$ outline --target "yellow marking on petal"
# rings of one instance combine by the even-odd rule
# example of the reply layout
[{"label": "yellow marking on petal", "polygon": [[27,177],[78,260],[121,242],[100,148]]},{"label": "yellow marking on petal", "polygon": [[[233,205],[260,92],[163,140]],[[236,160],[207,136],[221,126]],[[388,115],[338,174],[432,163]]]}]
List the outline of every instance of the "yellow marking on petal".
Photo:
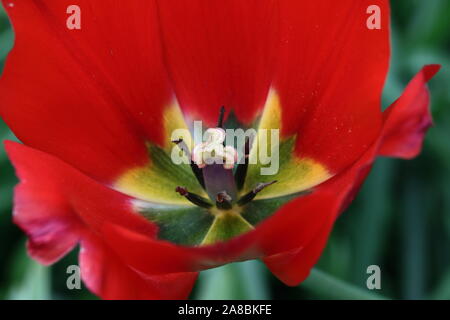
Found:
[{"label": "yellow marking on petal", "polygon": [[213,222],[203,240],[201,245],[210,245],[215,243],[220,242],[226,241],[234,237],[242,234],[255,228],[246,220],[241,216],[240,212],[241,212],[240,208],[234,208],[230,210],[220,210],[216,208],[212,208],[210,211],[215,217]]},{"label": "yellow marking on petal", "polygon": [[175,192],[175,188],[181,184],[161,176],[150,164],[148,166],[135,168],[130,170],[120,177],[114,186],[114,189],[138,199],[161,204],[194,206],[191,203],[182,196]]},{"label": "yellow marking on petal", "polygon": [[281,130],[282,122],[282,117],[281,119],[282,113],[281,104],[279,96],[275,90],[271,89],[268,95],[265,106],[263,110],[263,113],[258,126],[258,130],[261,129],[277,129]]},{"label": "yellow marking on petal", "polygon": [[[188,201],[182,196],[175,192],[175,188],[181,185],[187,188],[191,192],[201,195],[206,195],[192,172],[186,156],[173,141],[182,138],[188,147],[192,149],[192,138],[178,104],[175,102],[166,107],[163,115],[164,133],[165,140],[162,148],[150,143],[147,144],[150,159],[148,164],[143,166],[132,168],[123,174],[116,182],[113,186],[115,189],[138,199],[161,204],[184,205],[192,206],[193,204]],[[179,155],[177,159],[183,162],[177,164],[173,162],[171,156],[176,153]]]},{"label": "yellow marking on petal", "polygon": [[256,197],[256,199],[265,199],[284,196],[307,190],[329,179],[332,175],[326,170],[324,166],[313,160],[305,158],[294,158],[287,163],[283,164],[278,174],[273,176],[267,175],[262,177],[259,182],[270,182],[274,180],[278,182],[262,190]]},{"label": "yellow marking on petal", "polygon": [[193,147],[193,143],[191,135],[180,108],[178,103],[174,102],[166,108],[164,112],[163,116],[165,135],[165,139],[164,150],[168,151],[172,150],[173,146],[172,141],[177,139],[182,138],[191,151]]},{"label": "yellow marking on petal", "polygon": [[[330,178],[332,175],[325,166],[313,159],[307,158],[299,158],[294,154],[295,142],[296,137],[285,138],[281,138],[281,134],[278,135],[279,139],[272,139],[270,129],[278,129],[281,133],[282,125],[282,106],[278,94],[272,89],[269,93],[263,113],[258,128],[258,134],[256,139],[257,147],[254,144],[250,152],[248,172],[242,194],[245,194],[255,187],[257,183],[277,180],[278,182],[258,193],[256,199],[264,199],[283,196],[307,190],[317,185]],[[261,164],[259,150],[270,150],[270,156],[274,155],[274,151],[279,153],[279,161],[278,172],[274,174],[266,175],[261,174],[261,168],[270,168],[270,164]],[[264,135],[262,129],[266,129],[267,133]]]}]

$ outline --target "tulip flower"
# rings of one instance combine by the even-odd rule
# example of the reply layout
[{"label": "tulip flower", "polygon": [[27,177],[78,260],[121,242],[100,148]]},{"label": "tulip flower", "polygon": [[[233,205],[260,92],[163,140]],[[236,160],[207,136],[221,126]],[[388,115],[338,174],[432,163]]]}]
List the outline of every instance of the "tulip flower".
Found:
[{"label": "tulip flower", "polygon": [[[440,68],[435,65],[425,66],[410,82],[401,96],[386,111],[381,111],[381,95],[388,69],[390,54],[389,31],[389,2],[382,0],[309,1],[303,0],[180,0],[78,1],[2,0],[15,30],[15,42],[0,80],[0,115],[22,143],[6,142],[6,149],[21,182],[15,189],[13,220],[28,236],[28,253],[42,264],[53,264],[78,245],[82,280],[92,292],[105,299],[187,299],[200,271],[237,261],[261,259],[278,279],[290,286],[301,284],[319,258],[335,221],[355,196],[378,155],[409,159],[415,157],[420,151],[425,133],[431,123],[427,82]],[[266,141],[263,132],[277,132],[277,138],[269,143],[278,156],[278,164],[270,174],[262,174],[269,164],[259,162],[256,144]],[[243,150],[224,144],[226,129],[253,129],[254,135],[246,137]],[[368,28],[368,6],[378,7],[379,27]],[[207,137],[201,141],[193,139],[192,127],[197,120],[202,122]],[[77,19],[76,27],[69,29],[68,19]],[[173,162],[173,153],[188,161]],[[173,134],[178,130],[189,133],[179,137]],[[67,10],[75,4],[78,10]]]}]

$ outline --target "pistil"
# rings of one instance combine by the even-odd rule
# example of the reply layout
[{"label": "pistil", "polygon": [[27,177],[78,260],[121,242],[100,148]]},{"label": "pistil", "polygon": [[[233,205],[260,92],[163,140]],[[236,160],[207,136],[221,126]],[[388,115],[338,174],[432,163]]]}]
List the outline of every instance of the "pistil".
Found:
[{"label": "pistil", "polygon": [[243,159],[239,163],[237,166],[235,174],[235,179],[236,185],[238,190],[241,190],[243,188],[248,168],[249,157],[250,149],[250,141],[249,137],[246,137],[244,149]]},{"label": "pistil", "polygon": [[232,169],[225,169],[222,164],[212,164],[205,166],[202,170],[205,183],[205,187],[208,194],[211,199],[215,200],[218,193],[225,191],[233,200],[237,200],[237,189],[235,183]]},{"label": "pistil", "polygon": [[195,146],[192,153],[192,160],[202,171],[205,188],[211,200],[215,201],[218,193],[224,191],[234,200],[237,200],[237,190],[233,173],[233,169],[234,165],[237,160],[237,152],[232,146],[224,146],[225,136],[225,130],[221,128],[210,128],[205,132],[206,141]]},{"label": "pistil", "polygon": [[237,202],[238,205],[242,206],[248,203],[254,199],[258,193],[264,189],[265,188],[277,182],[275,179],[274,181],[266,183],[258,183],[255,188],[254,188],[249,192],[240,198]]},{"label": "pistil", "polygon": [[[190,163],[191,169],[200,184],[204,189],[205,187],[205,183],[203,177],[202,169],[197,166],[193,161],[190,161]],[[180,139],[171,141],[176,144],[177,144],[180,149],[184,152],[186,156],[190,159],[192,158],[189,148],[185,142],[180,138]]]},{"label": "pistil", "polygon": [[205,208],[210,209],[213,205],[207,200],[200,196],[190,192],[184,187],[179,186],[174,190],[177,192],[181,195],[185,197],[187,200],[196,205]]},{"label": "pistil", "polygon": [[180,186],[176,188],[177,192],[191,202],[203,208],[211,208],[213,202],[219,210],[228,210],[232,209],[234,205],[243,206],[253,200],[259,192],[268,186],[276,182],[262,183],[257,184],[252,190],[238,199],[239,191],[243,188],[248,167],[248,159],[251,147],[251,139],[247,137],[245,143],[243,155],[243,162],[237,165],[235,174],[233,174],[233,169],[237,161],[238,153],[232,146],[225,146],[226,133],[223,124],[224,120],[225,108],[221,106],[218,122],[216,128],[209,128],[205,133],[205,141],[196,145],[191,152],[185,142],[181,139],[173,141],[191,160],[191,168],[197,179],[202,186],[206,191],[210,200],[189,192],[186,188]]},{"label": "pistil", "polygon": [[232,207],[232,198],[225,192],[227,191],[223,191],[216,194],[216,204],[217,208],[224,210],[230,210]]}]

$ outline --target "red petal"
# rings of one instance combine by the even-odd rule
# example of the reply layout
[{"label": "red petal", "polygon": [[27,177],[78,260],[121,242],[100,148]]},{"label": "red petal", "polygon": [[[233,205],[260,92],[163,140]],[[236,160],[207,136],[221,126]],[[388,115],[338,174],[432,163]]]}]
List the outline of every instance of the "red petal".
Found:
[{"label": "red petal", "polygon": [[287,285],[296,286],[308,277],[311,269],[316,263],[322,252],[328,239],[333,223],[332,218],[330,223],[325,223],[321,230],[314,237],[311,242],[300,248],[289,251],[288,252],[270,256],[264,259],[264,262],[274,275],[276,276]]},{"label": "red petal", "polygon": [[136,272],[121,261],[107,245],[101,240],[93,235],[89,235],[84,238],[80,252],[80,264],[82,277],[89,289],[104,299],[186,299],[191,291],[197,277],[197,273],[185,273],[171,274],[147,277]]},{"label": "red petal", "polygon": [[14,222],[24,230],[29,239],[27,244],[30,255],[43,264],[51,264],[58,260],[73,248],[79,240],[79,233],[83,226],[74,214],[62,193],[57,192],[58,187],[50,180],[53,174],[53,168],[42,168],[38,160],[22,146],[16,143],[6,142],[6,148],[10,158],[16,166],[18,175],[22,182],[16,187],[14,195],[14,209],[13,216]]},{"label": "red petal", "polygon": [[[336,173],[358,159],[375,140],[381,127],[381,93],[388,69],[389,53],[389,8],[388,1],[357,0],[331,1],[280,1],[282,22],[281,27],[282,44],[280,49],[279,64],[273,86],[280,96],[282,111],[283,130],[284,134],[298,133],[297,151],[300,156],[313,159],[325,165],[332,173]],[[381,13],[381,30],[368,30],[366,22],[370,15],[365,12],[370,5],[379,5]]]},{"label": "red petal", "polygon": [[387,67],[388,51],[388,21],[389,9],[385,1],[374,1],[381,7],[382,30],[367,30],[367,6],[374,2],[349,1],[344,4],[331,2],[320,5],[314,2],[234,1],[225,3],[212,1],[158,2],[158,9],[151,1],[135,1],[123,6],[115,3],[78,1],[82,14],[82,30],[67,30],[66,24],[68,1],[63,0],[50,5],[35,1],[7,6],[17,33],[16,45],[8,61],[5,74],[0,84],[0,112],[22,141],[34,147],[54,154],[94,177],[110,183],[122,170],[148,161],[143,141],[146,137],[161,143],[162,135],[161,124],[162,108],[169,103],[171,96],[159,43],[163,34],[164,58],[173,86],[185,110],[210,122],[216,119],[219,106],[223,104],[236,111],[241,119],[248,123],[263,104],[270,84],[279,92],[283,107],[284,133],[299,133],[298,148],[300,154],[326,164],[333,173],[353,161],[367,148],[379,128],[379,97]]},{"label": "red petal", "polygon": [[192,0],[187,1],[173,0],[157,1],[166,61],[177,96],[183,109],[187,111],[191,119],[207,121],[209,125],[216,123],[220,106],[224,105],[228,111],[233,109],[242,121],[249,122],[253,119],[257,110],[262,107],[266,98],[274,68],[277,45],[278,17],[277,2],[273,0],[248,0],[214,1]]},{"label": "red petal", "polygon": [[[264,261],[270,270],[282,281],[286,284],[294,286],[299,284],[308,276],[311,269],[317,261],[326,244],[328,238],[335,220],[347,207],[353,199],[368,174],[375,157],[378,144],[374,143],[358,162],[344,172],[321,185],[310,196],[309,200],[311,209],[303,214],[315,217],[315,222],[312,218],[309,224],[305,224],[294,220],[290,221],[290,227],[284,228],[283,237],[290,237],[291,241],[290,250],[283,250],[277,249],[279,253],[266,257]],[[293,209],[293,206],[287,205],[281,209],[286,211],[285,215],[294,215],[304,211],[301,209],[306,198],[299,198],[291,203],[297,202],[298,210]],[[305,229],[313,228],[314,233],[308,237],[304,237]],[[325,202],[329,204],[328,207],[324,206]],[[279,211],[276,215],[280,215]],[[276,251],[271,248],[271,251]]]},{"label": "red petal", "polygon": [[144,276],[137,273],[120,260],[97,235],[102,230],[105,223],[113,222],[152,237],[156,235],[156,228],[150,223],[133,212],[128,198],[88,178],[54,157],[14,142],[6,142],[6,148],[21,181],[15,192],[14,220],[29,236],[29,253],[36,259],[45,264],[53,263],[73,248],[76,243],[81,241],[80,265],[82,277],[92,291],[105,299],[181,299],[187,297],[196,278],[196,273],[163,274],[156,276]]},{"label": "red petal", "polygon": [[0,115],[24,143],[57,156],[92,176],[104,182],[110,182],[126,168],[147,163],[148,157],[144,142],[145,138],[161,143],[162,135],[162,110],[172,99],[161,57],[154,5],[153,1],[132,1],[125,4],[117,2],[80,0],[75,3],[81,8],[81,30],[69,30],[66,26],[66,20],[70,15],[65,12],[74,1],[65,0],[49,2],[31,0],[27,1],[4,0],[4,5],[10,15],[16,36],[15,46],[8,58],[0,84]]},{"label": "red petal", "polygon": [[[92,230],[100,230],[105,222],[120,224],[137,231],[150,235],[156,235],[156,227],[132,211],[130,199],[122,194],[108,188],[81,174],[55,157],[14,142],[7,141],[5,147],[21,181],[15,192],[14,211],[14,219],[29,235],[31,243],[40,244],[40,248],[51,250],[47,253],[39,253],[39,255],[51,255],[51,252],[63,244],[69,242],[65,237],[71,239],[70,243],[73,247],[75,240],[73,233],[77,233],[81,225],[87,226]],[[54,254],[50,262],[58,259]],[[67,245],[63,251],[71,250]],[[33,245],[32,249],[37,247]]]},{"label": "red petal", "polygon": [[[281,208],[278,213],[265,221],[254,231],[223,244],[202,248],[186,248],[151,239],[130,224],[124,223],[138,232],[118,227],[110,228],[110,223],[106,224],[106,239],[123,260],[147,275],[193,271],[233,261],[265,256],[269,266],[277,276],[288,284],[295,284],[303,280],[319,256],[327,237],[329,226],[328,221],[333,221],[348,205],[361,185],[370,168],[383,137],[379,138],[357,163],[348,170],[321,185],[310,195],[296,199]],[[30,177],[30,181],[46,181],[39,173],[47,176],[51,173],[58,176],[69,167],[52,157],[11,142],[7,147],[11,156],[15,157],[14,153],[24,151],[19,164],[30,166],[39,163],[37,167],[29,167],[26,171],[38,175]],[[92,209],[100,212],[100,222],[104,219],[101,212],[107,211],[114,212],[102,201],[94,201],[100,205]],[[97,220],[82,214],[90,209],[79,205],[75,208],[87,222]],[[89,179],[85,178],[98,187],[91,193],[100,194],[115,192],[99,186]],[[98,232],[105,231],[104,222],[93,225]],[[81,175],[71,172],[70,181],[77,181]],[[45,163],[55,170],[42,171],[41,163]],[[118,218],[111,214],[112,222]],[[90,202],[90,197],[86,197],[86,203]],[[387,120],[385,130],[389,129]],[[61,185],[57,184],[57,188],[61,190]],[[55,180],[50,174],[50,181]],[[115,223],[123,223],[117,219]],[[108,193],[107,198],[112,198]]]},{"label": "red petal", "polygon": [[432,124],[431,114],[429,108],[430,102],[430,98],[426,83],[437,73],[440,68],[438,65],[427,65],[412,79],[399,99],[394,102],[384,113],[384,125],[382,142],[379,153],[381,155],[409,159],[418,155],[421,149],[425,133]]},{"label": "red petal", "polygon": [[[377,154],[387,155],[408,158],[418,154],[427,127],[431,120],[428,109],[429,101],[429,95],[425,83],[439,70],[439,66],[427,66],[411,81],[404,93],[384,114],[385,119],[383,128],[379,137],[358,161],[349,169],[318,187],[310,196],[310,201],[316,201],[316,205],[312,204],[321,214],[318,218],[322,226],[309,243],[300,236],[302,232],[298,232],[297,240],[297,245],[294,249],[267,257],[265,262],[275,275],[288,285],[296,285],[305,279],[318,259],[325,245],[334,220],[351,202],[360,188],[371,168]],[[299,198],[283,207],[274,217],[279,216],[282,211],[288,211],[285,215],[294,214],[292,203],[296,202],[300,207],[306,198]],[[289,232],[295,237],[295,226],[300,231],[313,225],[297,224],[293,220],[291,229],[284,229],[283,237],[287,237]],[[333,203],[332,207],[327,209],[323,207],[323,202]],[[324,198],[326,192],[334,194],[334,199]],[[277,223],[286,223],[284,220]]]},{"label": "red petal", "polygon": [[[36,190],[32,193],[26,186],[22,185],[17,188],[15,193],[14,222],[24,230],[28,237],[27,247],[30,255],[41,263],[47,265],[51,264],[57,261],[67,253],[72,250],[79,240],[79,232],[82,227],[78,220],[67,210],[62,200],[59,196],[46,190]],[[43,200],[47,203],[46,207],[38,204]]]}]

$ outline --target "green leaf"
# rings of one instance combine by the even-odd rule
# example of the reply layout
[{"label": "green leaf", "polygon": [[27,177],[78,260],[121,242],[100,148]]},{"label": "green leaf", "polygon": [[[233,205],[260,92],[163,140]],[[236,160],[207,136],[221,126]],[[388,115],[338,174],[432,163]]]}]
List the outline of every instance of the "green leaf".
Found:
[{"label": "green leaf", "polygon": [[389,204],[392,200],[392,192],[394,161],[391,159],[378,159],[374,166],[373,170],[363,188],[360,197],[360,207],[353,219],[351,227],[352,245],[353,250],[351,267],[352,280],[357,284],[364,285],[368,274],[359,271],[366,269],[368,265],[378,264],[386,253],[387,238],[377,236],[389,230],[390,222],[392,222],[391,206]]},{"label": "green leaf", "polygon": [[11,28],[8,28],[0,32],[0,38],[2,42],[2,46],[0,46],[0,60],[4,60],[12,48],[13,40],[14,40],[14,36],[13,32]]},{"label": "green leaf", "polygon": [[194,299],[205,300],[209,300],[213,299],[222,300],[240,299],[245,300],[259,300],[270,299],[268,280],[265,268],[260,261],[253,260],[244,262],[225,265],[221,267],[208,270],[201,273],[198,282]]},{"label": "green leaf", "polygon": [[335,278],[323,272],[313,268],[310,275],[300,286],[300,288],[312,293],[316,296],[321,299],[357,300],[375,300],[386,299],[386,298],[367,289],[364,289]]},{"label": "green leaf", "polygon": [[50,288],[50,268],[44,266],[29,258],[26,252],[25,246],[22,242],[20,246],[15,258],[12,263],[11,270],[16,271],[12,276],[14,281],[7,294],[7,299],[12,300],[46,300],[51,299]]},{"label": "green leaf", "polygon": [[410,178],[403,201],[402,224],[403,224],[402,237],[402,290],[403,298],[408,299],[423,299],[425,287],[424,271],[426,258],[425,237],[425,214],[426,210],[424,207],[424,191],[421,185],[423,184],[414,178]]},{"label": "green leaf", "polygon": [[442,277],[439,281],[437,287],[429,294],[427,298],[433,300],[449,300],[450,298],[450,270],[448,270]]}]

